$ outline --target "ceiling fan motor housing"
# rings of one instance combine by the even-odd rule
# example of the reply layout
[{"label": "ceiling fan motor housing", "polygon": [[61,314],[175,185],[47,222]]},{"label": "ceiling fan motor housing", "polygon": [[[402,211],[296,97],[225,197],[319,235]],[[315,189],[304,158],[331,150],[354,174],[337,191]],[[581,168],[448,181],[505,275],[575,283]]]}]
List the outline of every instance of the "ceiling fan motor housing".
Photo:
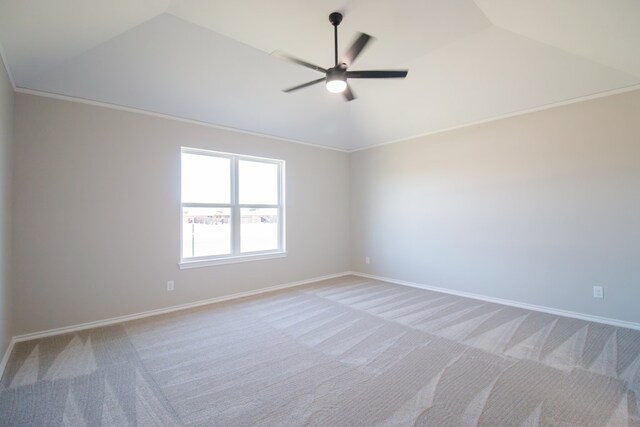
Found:
[{"label": "ceiling fan motor housing", "polygon": [[336,79],[346,80],[346,70],[345,68],[341,66],[336,66],[338,67],[333,67],[328,69],[326,74],[327,80],[338,80]]}]

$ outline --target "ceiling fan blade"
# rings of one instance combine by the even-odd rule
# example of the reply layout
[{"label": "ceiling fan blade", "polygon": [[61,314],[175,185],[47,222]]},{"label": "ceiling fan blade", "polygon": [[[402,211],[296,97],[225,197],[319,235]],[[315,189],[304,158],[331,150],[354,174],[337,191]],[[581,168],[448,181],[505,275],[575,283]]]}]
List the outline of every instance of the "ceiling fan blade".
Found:
[{"label": "ceiling fan blade", "polygon": [[294,57],[281,51],[275,50],[277,51],[272,52],[272,56],[275,56],[288,61],[298,64],[316,71],[321,72],[326,74],[327,70],[319,66],[315,65]]},{"label": "ceiling fan blade", "polygon": [[355,99],[355,97],[351,89],[350,85],[347,85],[346,89],[343,92],[344,98],[345,96],[346,101],[351,101]]},{"label": "ceiling fan blade", "polygon": [[408,70],[375,70],[371,71],[347,71],[346,74],[347,78],[361,78],[365,79],[378,78],[404,78],[408,75]]},{"label": "ceiling fan blade", "polygon": [[327,79],[324,77],[322,78],[305,83],[288,89],[283,90],[283,92],[289,93],[290,92],[307,87],[324,81]]},{"label": "ceiling fan blade", "polygon": [[355,60],[360,54],[372,37],[364,33],[360,33],[360,34],[356,40],[342,57],[341,59],[342,63],[346,65],[347,68],[351,66]]}]

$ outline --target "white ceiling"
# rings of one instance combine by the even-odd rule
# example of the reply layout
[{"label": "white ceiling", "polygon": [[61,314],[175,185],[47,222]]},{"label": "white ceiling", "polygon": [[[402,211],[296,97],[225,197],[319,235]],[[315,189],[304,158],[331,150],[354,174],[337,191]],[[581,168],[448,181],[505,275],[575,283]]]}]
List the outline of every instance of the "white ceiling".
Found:
[{"label": "white ceiling", "polygon": [[[582,97],[640,84],[640,0],[325,0],[321,1],[265,0],[0,0],[0,39],[9,68],[17,87],[145,110],[273,136],[347,150],[393,141]],[[335,9],[346,15],[340,29],[340,51],[344,51],[360,30],[376,37],[351,69],[410,69],[406,80],[351,80],[357,99],[348,103],[317,85],[287,95],[280,90],[323,76],[270,55],[273,50],[281,50],[328,68],[333,60],[333,30],[327,17]]]}]

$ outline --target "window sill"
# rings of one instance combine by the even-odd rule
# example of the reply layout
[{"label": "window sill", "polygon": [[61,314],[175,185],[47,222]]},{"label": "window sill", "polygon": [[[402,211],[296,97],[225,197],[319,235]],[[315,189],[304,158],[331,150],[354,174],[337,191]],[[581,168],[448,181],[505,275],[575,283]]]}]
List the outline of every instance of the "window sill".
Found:
[{"label": "window sill", "polygon": [[252,261],[272,259],[279,258],[283,258],[287,256],[287,252],[276,252],[272,253],[267,253],[247,255],[212,259],[189,261],[185,261],[178,263],[179,269],[187,269],[205,267],[219,265],[229,264]]}]

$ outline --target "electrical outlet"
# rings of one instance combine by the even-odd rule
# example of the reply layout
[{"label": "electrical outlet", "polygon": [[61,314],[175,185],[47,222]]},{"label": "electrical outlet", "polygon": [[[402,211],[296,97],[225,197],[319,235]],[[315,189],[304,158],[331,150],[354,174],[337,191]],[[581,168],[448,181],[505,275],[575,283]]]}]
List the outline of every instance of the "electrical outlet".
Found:
[{"label": "electrical outlet", "polygon": [[593,297],[596,298],[602,299],[604,296],[603,291],[603,287],[601,286],[594,286],[593,289]]},{"label": "electrical outlet", "polygon": [[167,282],[167,291],[173,291],[174,289],[174,281],[172,280],[168,281]]},{"label": "electrical outlet", "polygon": [[370,257],[368,256],[365,257],[365,262],[366,264],[370,264]]}]

